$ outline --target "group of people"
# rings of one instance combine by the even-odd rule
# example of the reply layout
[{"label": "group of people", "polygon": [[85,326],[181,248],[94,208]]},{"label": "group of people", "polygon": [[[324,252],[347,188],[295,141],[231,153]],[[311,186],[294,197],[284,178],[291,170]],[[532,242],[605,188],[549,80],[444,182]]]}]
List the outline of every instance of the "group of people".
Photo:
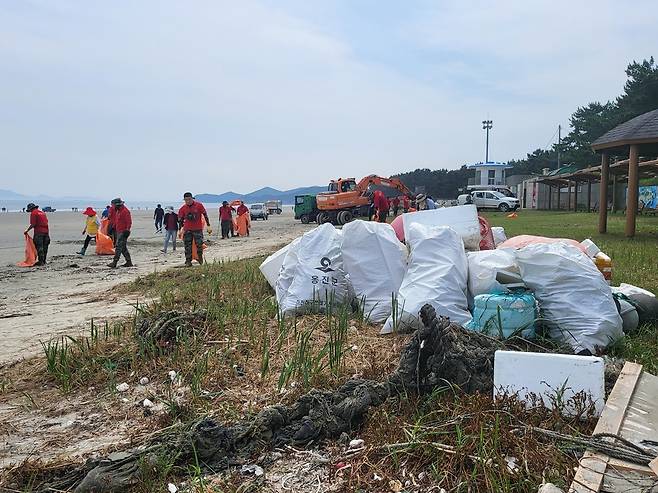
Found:
[{"label": "group of people", "polygon": [[[198,262],[203,264],[204,227],[208,235],[212,234],[209,217],[204,205],[195,199],[191,192],[186,192],[183,197],[184,203],[176,213],[172,205],[163,209],[159,203],[154,212],[154,217],[156,233],[162,233],[164,228],[164,243],[162,252],[167,253],[170,242],[175,252],[177,236],[181,230],[185,253],[185,266],[191,266],[195,251]],[[112,238],[115,252],[112,261],[107,265],[112,269],[116,268],[122,255],[125,261],[121,267],[134,267],[128,247],[128,239],[131,233],[132,223],[131,213],[121,198],[115,198],[103,211],[100,219],[93,207],[87,207],[83,213],[86,217],[82,234],[86,236],[79,255],[84,255],[91,241],[101,230],[102,220],[107,220],[107,235]],[[241,201],[236,211],[225,200],[219,210],[219,217],[222,239],[237,236],[249,236],[250,222],[249,208]],[[24,234],[34,230],[33,240],[37,251],[37,266],[45,265],[50,241],[48,219],[45,213],[35,203],[29,203],[26,208],[30,215],[30,224]],[[237,232],[234,224],[233,213],[237,213]]]}]

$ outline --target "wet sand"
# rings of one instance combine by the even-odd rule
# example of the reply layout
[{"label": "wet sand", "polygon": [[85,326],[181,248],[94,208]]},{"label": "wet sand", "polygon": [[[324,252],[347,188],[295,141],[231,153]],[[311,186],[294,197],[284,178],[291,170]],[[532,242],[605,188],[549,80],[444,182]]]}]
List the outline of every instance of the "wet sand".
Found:
[{"label": "wet sand", "polygon": [[[40,342],[62,334],[75,334],[88,329],[91,318],[104,319],[130,313],[138,299],[136,295],[118,298],[108,291],[118,284],[131,281],[142,275],[184,265],[184,251],[180,240],[176,252],[161,253],[163,236],[154,232],[153,211],[134,211],[132,232],[128,245],[136,268],[109,269],[106,265],[111,259],[107,256],[95,256],[92,243],[85,257],[77,255],[83,241],[84,216],[80,212],[57,212],[48,214],[51,236],[48,264],[41,268],[22,268],[15,265],[24,258],[23,232],[29,223],[28,215],[23,213],[0,213],[0,230],[4,232],[0,239],[0,330],[3,340],[0,350],[0,364],[10,362],[36,353],[41,350]],[[246,258],[268,254],[313,227],[294,220],[291,212],[287,207],[283,214],[271,217],[268,221],[253,221],[250,237],[221,240],[217,237],[219,229],[216,209],[209,212],[213,229],[212,244],[205,252],[208,261]]]}]

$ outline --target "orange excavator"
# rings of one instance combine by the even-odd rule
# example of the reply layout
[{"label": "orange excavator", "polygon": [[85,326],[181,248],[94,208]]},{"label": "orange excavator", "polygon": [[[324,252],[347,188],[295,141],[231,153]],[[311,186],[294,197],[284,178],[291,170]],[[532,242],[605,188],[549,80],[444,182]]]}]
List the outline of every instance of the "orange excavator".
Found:
[{"label": "orange excavator", "polygon": [[374,193],[378,189],[388,198],[405,195],[412,197],[412,192],[397,178],[386,178],[375,175],[368,175],[358,182],[353,178],[340,178],[329,183],[328,190],[317,195],[316,199],[318,212],[317,217],[317,223],[322,224],[328,222],[335,224],[342,225],[352,221],[355,217],[362,216],[369,217]]}]

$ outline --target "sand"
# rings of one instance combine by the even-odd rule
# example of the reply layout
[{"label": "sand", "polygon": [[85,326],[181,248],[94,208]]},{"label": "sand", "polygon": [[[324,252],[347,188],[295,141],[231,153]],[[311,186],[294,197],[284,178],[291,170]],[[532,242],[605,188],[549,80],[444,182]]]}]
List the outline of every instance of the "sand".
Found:
[{"label": "sand", "polygon": [[[88,329],[91,319],[105,319],[134,312],[134,304],[139,300],[136,295],[117,297],[110,289],[118,284],[131,281],[142,275],[182,266],[184,262],[184,253],[181,241],[177,252],[161,253],[163,235],[155,233],[151,211],[133,211],[133,230],[128,244],[136,268],[109,269],[106,265],[111,259],[107,256],[96,256],[91,245],[85,257],[75,254],[82,248],[84,217],[80,212],[57,212],[48,215],[51,239],[48,264],[40,268],[22,268],[14,265],[23,259],[23,232],[28,223],[28,215],[21,213],[0,213],[0,229],[3,233],[0,237],[0,333],[4,339],[0,349],[0,365],[41,352],[41,342],[63,334],[76,334]],[[212,244],[205,252],[208,261],[246,258],[268,254],[314,227],[295,221],[289,208],[281,216],[270,216],[269,221],[253,221],[251,237],[220,240],[217,236],[219,229],[216,209],[210,212],[213,229]]]}]

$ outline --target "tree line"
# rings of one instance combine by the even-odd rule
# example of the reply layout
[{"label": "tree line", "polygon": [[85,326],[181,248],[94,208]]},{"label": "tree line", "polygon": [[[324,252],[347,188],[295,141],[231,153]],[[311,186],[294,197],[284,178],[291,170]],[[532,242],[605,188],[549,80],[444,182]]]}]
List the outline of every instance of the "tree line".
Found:
[{"label": "tree line", "polygon": [[[598,159],[591,149],[591,143],[605,133],[621,123],[641,114],[658,108],[658,65],[652,57],[641,62],[634,61],[628,65],[625,72],[627,77],[622,94],[613,100],[604,103],[592,102],[585,106],[577,108],[569,120],[571,130],[562,140],[561,144],[553,144],[549,149],[537,149],[522,159],[508,161],[512,168],[507,171],[507,176],[533,174],[540,174],[543,168],[555,169],[559,152],[561,165],[571,165],[577,168],[583,168],[597,163]],[[453,198],[457,196],[459,188],[465,187],[469,178],[474,174],[463,166],[455,170],[440,169],[436,170],[420,169],[395,175],[399,178],[412,190],[417,186],[424,186],[427,193],[437,198]]]}]

